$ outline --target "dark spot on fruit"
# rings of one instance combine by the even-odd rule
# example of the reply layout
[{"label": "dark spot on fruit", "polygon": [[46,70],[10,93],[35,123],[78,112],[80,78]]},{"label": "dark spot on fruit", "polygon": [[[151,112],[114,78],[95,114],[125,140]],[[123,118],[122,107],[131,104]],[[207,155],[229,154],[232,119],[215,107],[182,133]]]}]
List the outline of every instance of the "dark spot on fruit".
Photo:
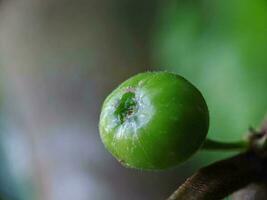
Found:
[{"label": "dark spot on fruit", "polygon": [[118,118],[120,122],[120,123],[124,123],[127,118],[133,114],[136,108],[137,103],[135,97],[135,93],[134,93],[131,91],[127,91],[127,92],[123,94],[119,101],[117,106],[116,107],[115,114]]}]

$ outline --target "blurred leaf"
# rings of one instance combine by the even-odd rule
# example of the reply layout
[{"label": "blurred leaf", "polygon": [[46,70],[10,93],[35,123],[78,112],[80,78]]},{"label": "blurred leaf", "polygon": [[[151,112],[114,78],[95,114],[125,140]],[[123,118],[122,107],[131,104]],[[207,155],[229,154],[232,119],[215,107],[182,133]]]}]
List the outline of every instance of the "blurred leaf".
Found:
[{"label": "blurred leaf", "polygon": [[258,126],[261,121],[264,117],[267,110],[267,94],[266,90],[267,82],[267,58],[265,55],[267,51],[267,2],[262,0],[251,1],[245,0],[227,1],[219,1],[203,0],[194,2],[176,1],[171,1],[165,8],[159,17],[158,32],[155,36],[153,46],[156,63],[165,69],[179,73],[195,84],[203,93],[209,106],[211,116],[211,120],[209,137],[224,140],[236,140],[243,136],[249,126]]}]

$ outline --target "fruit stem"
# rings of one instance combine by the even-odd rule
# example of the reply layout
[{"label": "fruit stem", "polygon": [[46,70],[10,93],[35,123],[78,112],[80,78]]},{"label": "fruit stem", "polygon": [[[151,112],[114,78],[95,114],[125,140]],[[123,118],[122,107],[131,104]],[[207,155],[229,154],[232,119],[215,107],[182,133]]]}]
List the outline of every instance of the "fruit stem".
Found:
[{"label": "fruit stem", "polygon": [[248,142],[244,140],[245,141],[228,142],[215,141],[207,138],[204,143],[202,147],[200,148],[203,150],[211,150],[228,151],[236,151],[245,150],[249,148],[249,144]]}]

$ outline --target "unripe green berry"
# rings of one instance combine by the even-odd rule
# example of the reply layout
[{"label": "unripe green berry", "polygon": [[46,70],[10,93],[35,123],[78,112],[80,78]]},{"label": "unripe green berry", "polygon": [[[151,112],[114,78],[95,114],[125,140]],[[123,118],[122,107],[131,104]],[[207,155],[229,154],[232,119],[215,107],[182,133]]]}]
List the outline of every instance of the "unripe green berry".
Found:
[{"label": "unripe green berry", "polygon": [[124,165],[129,167],[143,169],[163,169],[172,167],[184,161],[194,154],[202,145],[207,135],[209,123],[209,112],[205,101],[199,90],[181,76],[167,72],[146,72],[134,76],[124,82],[109,95],[104,102],[100,118],[99,127],[101,138],[105,146],[111,153],[115,157]]}]

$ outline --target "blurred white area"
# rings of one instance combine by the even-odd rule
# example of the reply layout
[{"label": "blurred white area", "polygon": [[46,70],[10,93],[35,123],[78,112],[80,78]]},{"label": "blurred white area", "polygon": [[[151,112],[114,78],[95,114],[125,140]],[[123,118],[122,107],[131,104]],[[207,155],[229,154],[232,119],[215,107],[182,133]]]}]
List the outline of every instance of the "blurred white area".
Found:
[{"label": "blurred white area", "polygon": [[[100,200],[104,199],[115,200],[121,200],[164,199],[178,182],[172,172],[156,173],[141,172],[121,167],[104,148],[99,138],[97,125],[101,105],[105,96],[120,82],[136,72],[148,69],[150,61],[148,50],[148,37],[141,32],[147,30],[132,30],[127,27],[117,7],[119,0],[86,1],[54,0],[7,0],[0,3],[0,53],[1,75],[4,85],[5,105],[4,109],[5,121],[5,145],[12,171],[23,189],[24,193],[24,199],[53,200]],[[152,12],[153,7],[148,7],[146,12]],[[143,19],[144,23],[149,24],[148,19]],[[137,37],[135,32],[139,33],[141,37]],[[136,16],[140,13],[136,9]]]}]

